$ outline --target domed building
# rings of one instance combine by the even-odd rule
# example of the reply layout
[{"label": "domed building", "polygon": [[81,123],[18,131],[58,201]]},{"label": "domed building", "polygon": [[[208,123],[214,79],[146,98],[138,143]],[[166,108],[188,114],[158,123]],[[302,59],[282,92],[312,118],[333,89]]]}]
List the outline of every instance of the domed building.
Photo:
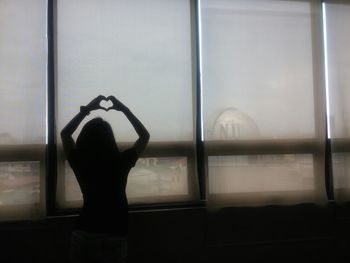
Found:
[{"label": "domed building", "polygon": [[254,121],[251,117],[244,113],[234,108],[229,108],[220,113],[214,123],[213,131],[212,136],[214,140],[226,140],[249,139],[256,139],[260,137],[260,133],[258,128]]}]

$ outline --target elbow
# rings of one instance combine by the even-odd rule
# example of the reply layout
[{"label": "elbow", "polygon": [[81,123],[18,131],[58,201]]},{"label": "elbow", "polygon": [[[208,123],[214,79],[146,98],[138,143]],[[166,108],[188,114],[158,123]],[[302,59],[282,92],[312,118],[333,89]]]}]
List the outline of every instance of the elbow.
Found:
[{"label": "elbow", "polygon": [[63,139],[67,137],[68,135],[69,137],[69,134],[66,129],[62,129],[62,131],[60,133],[61,138]]},{"label": "elbow", "polygon": [[146,131],[145,135],[145,139],[146,143],[148,143],[150,138],[150,135],[148,131]]},{"label": "elbow", "polygon": [[148,143],[150,138],[150,133],[149,135],[148,131],[145,131],[142,135],[141,137],[140,135],[139,141],[143,143],[142,144],[144,145],[145,148]]},{"label": "elbow", "polygon": [[65,133],[63,129],[60,133],[61,138],[64,138],[65,137]]}]

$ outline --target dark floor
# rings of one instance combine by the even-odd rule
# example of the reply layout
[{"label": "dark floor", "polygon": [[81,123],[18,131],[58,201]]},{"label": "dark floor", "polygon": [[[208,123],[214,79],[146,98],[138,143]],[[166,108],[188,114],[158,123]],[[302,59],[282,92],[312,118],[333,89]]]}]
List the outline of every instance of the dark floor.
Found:
[{"label": "dark floor", "polygon": [[[256,208],[228,208],[209,213],[203,208],[197,208],[151,211],[130,212],[129,255],[129,262],[257,262],[328,262],[350,262],[350,204],[332,204],[325,206],[318,206],[311,204],[306,204],[291,206],[271,206]],[[37,221],[0,223],[0,263],[41,262],[68,262],[69,240],[75,217],[59,217]]]}]

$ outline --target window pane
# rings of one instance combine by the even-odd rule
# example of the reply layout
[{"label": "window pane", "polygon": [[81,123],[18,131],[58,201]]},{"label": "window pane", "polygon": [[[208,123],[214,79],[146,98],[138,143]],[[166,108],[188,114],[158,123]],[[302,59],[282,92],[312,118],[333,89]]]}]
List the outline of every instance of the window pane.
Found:
[{"label": "window pane", "polygon": [[[238,203],[242,202],[241,196],[247,199],[244,201],[253,200],[257,203],[270,202],[268,203],[280,202],[287,197],[295,200],[304,198],[307,194],[311,195],[315,192],[314,163],[312,154],[284,154],[282,155],[250,155],[228,156],[210,156],[208,165],[210,177],[209,178],[209,193],[210,197],[215,203],[215,198],[224,196],[225,199],[229,199],[230,203]],[[231,199],[226,195],[232,195]],[[302,190],[305,194],[301,195]]]},{"label": "window pane", "polygon": [[46,131],[46,58],[46,1],[42,0],[30,0],[26,1],[10,0],[2,0],[0,3],[0,107],[0,145],[17,144],[44,144]]},{"label": "window pane", "polygon": [[[127,1],[123,0],[111,1],[85,0],[76,1],[62,0],[58,2],[57,37],[57,82],[58,116],[57,123],[59,131],[78,112],[81,105],[85,105],[93,98],[100,94],[107,96],[114,95],[124,103],[138,116],[149,130],[151,135],[151,141],[180,141],[193,139],[192,93],[192,68],[190,2],[186,0],[173,0]],[[100,111],[90,117],[101,116],[110,122],[115,130],[117,139],[121,141],[132,141],[137,137],[131,126],[119,112],[107,112]]]},{"label": "window pane", "polygon": [[[137,0],[133,1],[119,0],[114,1],[82,0],[75,1],[63,0],[57,2],[57,128],[59,132],[75,115],[81,105],[85,105],[93,98],[100,94],[107,96],[114,95],[129,107],[132,112],[142,121],[151,134],[150,143],[159,142],[165,147],[172,142],[193,144],[194,133],[193,128],[193,82],[191,14],[190,0],[153,0],[147,1]],[[141,197],[148,202],[157,201],[166,194],[172,200],[178,200],[180,195],[187,195],[196,186],[191,182],[195,175],[194,169],[176,171],[181,181],[178,186],[170,180],[175,176],[171,167],[176,166],[177,159],[165,158],[157,152],[152,152],[160,166],[145,169],[141,160],[129,175],[128,194],[131,203]],[[83,125],[89,120],[97,116],[101,117],[108,121],[112,126],[117,142],[134,142],[137,136],[132,126],[121,112],[99,110],[89,115],[72,137],[76,139]],[[58,192],[62,202],[81,198],[80,192],[72,173],[65,170],[65,157],[59,152],[59,177]],[[187,156],[195,156],[193,151],[184,154],[179,152],[179,159],[187,160]],[[190,161],[184,161],[189,167],[194,167],[193,157]],[[159,175],[159,179],[151,179]]]},{"label": "window pane", "polygon": [[0,7],[0,143],[0,220],[6,220],[22,218],[30,218],[43,214],[43,202],[41,202],[44,193],[40,193],[43,177],[46,136],[46,81],[47,47],[46,29],[47,21],[47,0],[28,0],[24,1],[14,0],[0,0]]},{"label": "window pane", "polygon": [[0,207],[6,205],[13,205],[34,204],[38,204],[40,197],[40,162],[0,162]]},{"label": "window pane", "polygon": [[334,185],[335,189],[349,191],[350,189],[350,154],[348,153],[333,153],[332,158]]},{"label": "window pane", "polygon": [[[311,142],[315,138],[323,139],[323,120],[318,115],[322,108],[321,91],[322,86],[320,62],[321,54],[319,43],[321,34],[319,5],[314,1],[256,0],[221,0],[215,1],[201,0],[202,28],[202,61],[203,75],[202,79],[204,140],[208,150],[208,182],[209,200],[211,204],[218,198],[229,203],[278,203],[310,200],[315,201],[324,199],[322,175],[324,168],[322,147],[303,150],[305,154],[280,154],[279,150],[272,150],[275,143],[285,144],[284,148],[288,149],[292,140],[304,139]],[[240,139],[241,146],[251,146],[248,151],[240,153],[239,145],[234,149],[236,156],[210,156],[221,155],[215,144],[217,140],[226,140],[229,145]],[[252,140],[265,141],[264,156],[256,153]],[[215,148],[216,154],[211,154],[210,150]],[[223,155],[231,154],[228,149]]]},{"label": "window pane", "polygon": [[290,154],[286,155],[260,155],[238,156],[213,156],[209,157],[209,170],[212,175],[210,185],[209,193],[231,193],[254,192],[284,191],[311,190],[314,188],[313,175],[313,162],[312,155],[299,155]]},{"label": "window pane", "polygon": [[349,171],[349,154],[350,150],[349,146],[350,132],[350,106],[349,108],[350,92],[349,88],[350,80],[350,38],[349,34],[350,20],[350,3],[346,1],[338,1],[335,3],[327,3],[325,5],[327,41],[328,74],[330,114],[330,123],[332,142],[332,151],[338,151],[337,149],[342,148],[341,152],[333,152],[332,161],[333,174],[335,193],[337,199],[349,200],[350,196]]},{"label": "window pane", "polygon": [[[189,196],[188,181],[188,174],[187,159],[183,157],[163,157],[161,158],[148,158],[140,159],[134,169],[132,169],[128,179],[128,183],[127,190],[128,198],[137,200],[139,198],[173,196]],[[142,202],[142,199],[138,200]]]},{"label": "window pane", "polygon": [[311,138],[315,136],[313,63],[312,53],[312,19],[311,4],[307,1],[251,0],[220,0],[216,1],[202,0],[202,32],[204,135],[206,140],[259,139],[296,138]]},{"label": "window pane", "polygon": [[333,138],[345,137],[350,138],[350,108],[349,104],[350,96],[350,91],[349,87],[350,81],[350,37],[349,33],[350,23],[350,4],[344,1],[343,4],[326,4],[326,15],[327,41],[328,69],[329,77],[330,103],[331,133]]}]

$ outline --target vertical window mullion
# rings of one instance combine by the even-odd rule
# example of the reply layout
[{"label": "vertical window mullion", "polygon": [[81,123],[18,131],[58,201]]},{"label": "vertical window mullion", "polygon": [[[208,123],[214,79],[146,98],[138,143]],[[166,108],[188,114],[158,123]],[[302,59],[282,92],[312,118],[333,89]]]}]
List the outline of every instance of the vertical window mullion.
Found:
[{"label": "vertical window mullion", "polygon": [[199,183],[200,199],[205,201],[206,197],[206,184],[205,180],[206,178],[205,174],[206,160],[204,153],[203,135],[202,110],[202,85],[201,76],[202,72],[201,67],[201,36],[200,29],[201,25],[200,16],[200,0],[191,0],[192,14],[191,13],[192,21],[192,34],[193,60],[193,70],[195,73],[194,81],[195,99],[195,124],[196,148],[198,181]]},{"label": "vertical window mullion", "polygon": [[46,187],[47,185],[46,194],[46,203],[47,215],[52,215],[55,210],[56,180],[57,171],[56,156],[56,147],[55,120],[55,73],[54,38],[54,33],[55,17],[54,13],[56,1],[54,0],[48,0],[47,5],[47,53],[48,51],[47,62],[47,140],[46,163],[46,181],[47,179]]},{"label": "vertical window mullion", "polygon": [[322,0],[320,1],[322,17],[321,25],[322,23],[323,43],[322,48],[324,60],[324,79],[325,83],[324,88],[325,86],[326,116],[326,120],[325,122],[326,128],[325,141],[326,139],[325,150],[325,184],[328,200],[334,200],[333,174],[332,171],[332,156],[330,123],[329,104],[329,92],[328,87],[329,89],[328,74],[328,62],[327,47],[326,12],[325,2]]},{"label": "vertical window mullion", "polygon": [[327,116],[328,132],[326,148],[326,158],[325,169],[328,174],[326,178],[327,193],[330,200],[344,201],[349,199],[349,146],[348,142],[349,134],[349,110],[348,106],[349,96],[348,88],[349,78],[349,72],[348,67],[350,63],[349,48],[350,39],[347,33],[347,27],[350,23],[349,16],[350,6],[348,1],[333,1],[321,0],[322,8],[324,48],[324,66],[327,98]]},{"label": "vertical window mullion", "polygon": [[315,134],[316,140],[320,140],[321,144],[313,154],[315,171],[314,169],[315,190],[323,194],[324,192],[328,194],[327,179],[327,169],[325,170],[327,160],[326,143],[327,136],[326,105],[326,99],[324,75],[324,62],[323,58],[324,54],[322,31],[322,16],[321,3],[318,1],[310,1],[311,7],[311,35],[312,55],[313,71],[314,93],[314,104],[315,126]]}]

